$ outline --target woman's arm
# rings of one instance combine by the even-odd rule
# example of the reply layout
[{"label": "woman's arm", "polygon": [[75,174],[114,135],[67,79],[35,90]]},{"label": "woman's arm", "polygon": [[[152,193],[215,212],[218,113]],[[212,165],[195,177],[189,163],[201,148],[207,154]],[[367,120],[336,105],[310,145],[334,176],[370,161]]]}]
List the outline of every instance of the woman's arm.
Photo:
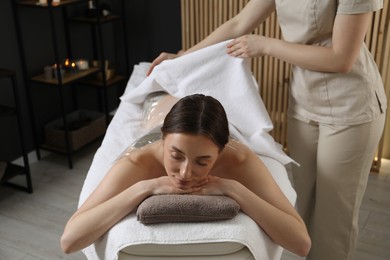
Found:
[{"label": "woman's arm", "polygon": [[256,29],[275,9],[274,1],[260,0],[250,0],[245,6],[238,14],[229,20],[224,23],[215,30],[210,34],[203,40],[192,47],[183,53],[184,54],[195,51],[200,49],[220,42],[238,37],[250,33]]},{"label": "woman's arm", "polygon": [[263,189],[262,194],[264,195],[259,195],[248,188],[239,182],[233,182],[229,190],[226,195],[230,196],[239,203],[241,210],[253,219],[267,234],[273,241],[288,250],[300,256],[307,256],[311,246],[311,241],[304,223],[302,219],[291,205],[287,199],[277,187],[271,182],[265,180],[264,185],[259,185]]},{"label": "woman's arm", "polygon": [[[186,190],[175,188],[172,184],[171,180],[167,177],[165,172],[151,174],[150,168],[146,168],[136,163],[130,162],[127,158],[123,158],[114,165],[103,179],[99,185],[78,210],[74,214],[70,219],[66,225],[61,240],[61,247],[65,253],[71,253],[82,249],[91,244],[107,232],[110,228],[135,209],[143,200],[152,195],[158,194],[179,193],[190,193],[199,190],[204,183],[199,183],[200,187],[189,188]],[[145,163],[149,166],[152,163]]]},{"label": "woman's arm", "polygon": [[161,53],[152,63],[146,75],[150,75],[154,67],[159,64],[163,61],[167,59],[172,59],[177,57],[200,49],[217,43],[226,40],[235,38],[240,36],[246,34],[250,33],[262,23],[275,9],[274,1],[260,0],[250,0],[247,4],[238,14],[229,20],[224,23],[210,34],[206,38],[189,49],[185,51],[178,54],[164,53],[166,52]]},{"label": "woman's arm", "polygon": [[259,158],[255,154],[250,154],[246,160],[237,167],[230,167],[229,173],[219,176],[227,176],[221,178],[215,177],[211,177],[208,183],[199,193],[203,194],[226,195],[238,202],[242,211],[253,219],[268,235],[273,241],[288,250],[298,255],[303,256],[307,255],[311,246],[311,241],[304,223],[302,219],[280,189],[268,170]]},{"label": "woman's arm", "polygon": [[98,186],[78,210],[74,214],[70,219],[66,225],[61,240],[61,247],[65,253],[69,253],[77,251],[91,244],[122,218],[134,210],[137,205],[150,194],[150,190],[144,188],[146,182],[141,180],[146,177],[143,177],[138,173],[142,170],[123,159],[113,166]]},{"label": "woman's arm", "polygon": [[303,68],[316,71],[343,73],[349,72],[357,58],[364,40],[372,14],[370,13],[361,13],[363,14],[343,15],[336,15],[333,29],[332,44],[330,47],[290,43],[282,40],[256,35],[247,35],[237,38],[228,45],[228,53],[233,56],[245,58],[250,57],[256,57],[266,55],[274,57]]}]

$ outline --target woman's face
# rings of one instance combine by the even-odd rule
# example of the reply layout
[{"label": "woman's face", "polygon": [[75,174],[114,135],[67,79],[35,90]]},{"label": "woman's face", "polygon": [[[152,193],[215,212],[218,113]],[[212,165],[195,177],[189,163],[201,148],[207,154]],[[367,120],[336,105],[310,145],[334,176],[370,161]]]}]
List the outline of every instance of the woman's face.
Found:
[{"label": "woman's face", "polygon": [[210,171],[218,157],[219,153],[218,146],[213,143],[210,139],[202,135],[195,135],[179,133],[173,133],[165,136],[163,145],[164,149],[164,166],[167,173],[176,187],[183,189],[191,187],[196,187],[199,182],[207,177]]}]

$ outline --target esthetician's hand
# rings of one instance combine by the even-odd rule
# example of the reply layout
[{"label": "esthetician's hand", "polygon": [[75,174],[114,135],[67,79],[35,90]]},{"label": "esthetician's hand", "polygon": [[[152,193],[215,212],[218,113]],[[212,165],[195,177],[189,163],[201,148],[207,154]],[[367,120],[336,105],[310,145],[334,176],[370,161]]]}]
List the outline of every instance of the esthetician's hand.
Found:
[{"label": "esthetician's hand", "polygon": [[248,58],[259,57],[265,55],[265,49],[267,42],[267,37],[256,35],[251,34],[249,35],[245,35],[237,38],[228,43],[227,48],[227,53],[232,56],[234,57],[243,58]]},{"label": "esthetician's hand", "polygon": [[147,72],[147,76],[149,76],[152,72],[155,66],[156,66],[165,60],[172,59],[178,57],[180,52],[177,54],[170,53],[164,52],[162,52],[152,63],[148,71]]}]

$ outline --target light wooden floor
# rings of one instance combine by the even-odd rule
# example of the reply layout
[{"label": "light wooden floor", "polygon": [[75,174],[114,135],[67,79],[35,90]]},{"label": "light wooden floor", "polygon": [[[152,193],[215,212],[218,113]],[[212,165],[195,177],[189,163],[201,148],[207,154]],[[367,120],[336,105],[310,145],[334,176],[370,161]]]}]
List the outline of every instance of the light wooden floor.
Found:
[{"label": "light wooden floor", "polygon": [[[41,161],[31,163],[31,167],[34,187],[34,194],[29,194],[0,185],[0,260],[29,260],[86,259],[81,253],[65,255],[60,251],[59,240],[65,223],[76,208],[79,195],[85,176],[96,150],[100,143],[97,141],[75,154],[74,170],[68,169],[66,157],[62,155],[50,154],[45,156]],[[359,243],[355,260],[390,260],[390,161],[384,161],[382,169],[380,174],[371,174],[361,210]],[[281,260],[299,260],[304,259],[295,256],[285,251]],[[17,179],[21,183],[24,179]]]}]

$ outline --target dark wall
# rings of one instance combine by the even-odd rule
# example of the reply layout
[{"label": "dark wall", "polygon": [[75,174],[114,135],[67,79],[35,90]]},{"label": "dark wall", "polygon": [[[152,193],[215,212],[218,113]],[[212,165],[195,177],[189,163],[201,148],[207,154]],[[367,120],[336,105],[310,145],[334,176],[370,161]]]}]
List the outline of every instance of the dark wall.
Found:
[{"label": "dark wall", "polygon": [[[26,68],[27,79],[42,73],[43,66],[55,63],[49,17],[47,9],[37,8],[17,7],[18,21],[20,25],[22,42],[19,42],[13,13],[12,0],[2,0],[0,4],[0,32],[2,40],[0,44],[0,68],[14,70],[17,76],[17,88],[21,102],[23,132],[27,140],[28,151],[34,151],[33,133],[29,103],[27,97],[27,89],[30,89],[36,135],[40,144],[44,142],[44,125],[56,118],[61,118],[61,108],[59,104],[59,94],[58,87],[32,83],[24,78],[23,68]],[[124,12],[126,18],[124,24],[120,21],[112,23],[103,24],[103,37],[104,55],[116,69],[118,73],[128,77],[134,65],[143,61],[152,61],[161,51],[177,52],[181,47],[180,0],[100,0],[100,3],[108,2],[116,15]],[[89,60],[96,58],[96,41],[93,36],[93,30],[89,25],[64,21],[62,9],[54,9],[55,32],[61,60],[70,55],[67,50],[65,25],[69,25],[71,54],[75,58],[85,58]],[[13,160],[21,155],[15,118],[0,118],[0,160]],[[75,84],[71,87],[65,88],[64,97],[66,110],[70,112],[76,108],[72,98],[75,94],[77,107],[89,109],[99,109],[99,93],[93,88]],[[6,79],[0,79],[0,104],[7,105],[14,105],[10,81]],[[109,110],[114,109],[119,103],[119,97],[126,85],[127,79],[121,84],[108,90],[109,102]],[[67,8],[67,17],[83,14],[87,7],[87,0],[85,3],[73,5]],[[18,43],[22,44],[23,52],[20,52]],[[23,54],[26,62],[22,64]]]}]

